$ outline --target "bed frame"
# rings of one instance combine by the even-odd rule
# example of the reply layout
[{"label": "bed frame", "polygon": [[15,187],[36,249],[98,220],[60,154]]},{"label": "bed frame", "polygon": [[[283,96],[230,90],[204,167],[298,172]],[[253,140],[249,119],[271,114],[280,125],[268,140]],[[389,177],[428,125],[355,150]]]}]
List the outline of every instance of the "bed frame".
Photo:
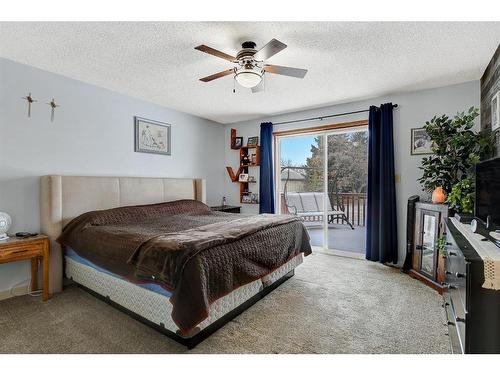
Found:
[{"label": "bed frame", "polygon": [[[172,201],[180,199],[194,199],[206,203],[206,194],[205,179],[178,178],[72,176],[41,176],[40,202],[41,214],[41,231],[49,236],[51,244],[50,267],[50,293],[62,292],[64,272],[64,261],[61,247],[56,241],[64,226],[71,220],[81,214],[90,211],[130,205],[147,204]],[[165,306],[169,304],[167,297],[146,290],[124,280],[118,279],[88,267],[78,265],[67,258],[66,276],[74,280],[80,287],[113,306],[189,348],[193,347],[294,275],[294,268],[302,262],[302,255],[295,258],[269,275],[244,286],[215,302],[224,301],[224,307],[217,306],[217,311],[204,321],[189,336],[181,336],[166,318]],[[136,307],[134,303],[126,303],[137,300],[146,301],[146,308]],[[155,317],[155,309],[163,310],[161,317]],[[112,282],[113,288],[105,289]]]}]

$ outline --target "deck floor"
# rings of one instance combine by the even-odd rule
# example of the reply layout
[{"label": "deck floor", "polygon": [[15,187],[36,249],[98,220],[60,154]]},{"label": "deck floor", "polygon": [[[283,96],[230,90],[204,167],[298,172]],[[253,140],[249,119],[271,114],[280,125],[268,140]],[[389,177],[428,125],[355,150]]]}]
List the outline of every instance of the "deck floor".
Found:
[{"label": "deck floor", "polygon": [[[348,225],[336,224],[329,224],[328,229],[328,248],[334,250],[346,251],[358,254],[365,254],[366,240],[366,227],[362,226],[355,226],[353,231]],[[322,225],[305,223],[310,236],[312,245],[323,247],[323,230]]]}]

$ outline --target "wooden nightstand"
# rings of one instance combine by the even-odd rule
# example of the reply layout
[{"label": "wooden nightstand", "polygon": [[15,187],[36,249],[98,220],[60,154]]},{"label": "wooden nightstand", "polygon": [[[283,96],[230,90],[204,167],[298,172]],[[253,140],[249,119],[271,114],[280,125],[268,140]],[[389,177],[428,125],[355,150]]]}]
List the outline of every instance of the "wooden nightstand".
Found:
[{"label": "wooden nightstand", "polygon": [[0,264],[31,259],[31,290],[37,290],[37,286],[38,260],[41,259],[43,267],[43,301],[47,301],[49,297],[49,259],[50,247],[48,237],[44,235],[39,235],[23,239],[15,237],[11,237],[8,239],[0,242]]}]

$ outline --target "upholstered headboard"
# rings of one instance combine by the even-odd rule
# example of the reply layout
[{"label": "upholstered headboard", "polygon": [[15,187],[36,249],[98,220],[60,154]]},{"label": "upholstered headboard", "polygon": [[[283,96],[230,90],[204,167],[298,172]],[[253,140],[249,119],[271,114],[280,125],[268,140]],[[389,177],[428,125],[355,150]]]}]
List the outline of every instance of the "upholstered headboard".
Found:
[{"label": "upholstered headboard", "polygon": [[206,195],[205,180],[201,179],[177,178],[120,177],[72,176],[62,176],[53,175],[41,177],[40,202],[41,232],[49,236],[51,243],[50,270],[50,293],[62,291],[63,269],[62,254],[60,246],[55,242],[65,225],[72,219],[85,212],[122,206],[146,204],[171,201],[182,199],[194,199],[206,203]]}]

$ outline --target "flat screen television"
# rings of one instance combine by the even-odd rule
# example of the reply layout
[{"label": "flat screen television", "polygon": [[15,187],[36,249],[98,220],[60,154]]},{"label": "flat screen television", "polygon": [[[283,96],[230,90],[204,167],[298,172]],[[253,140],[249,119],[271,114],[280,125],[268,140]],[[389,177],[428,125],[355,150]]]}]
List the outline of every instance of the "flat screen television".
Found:
[{"label": "flat screen television", "polygon": [[481,162],[476,165],[476,188],[475,211],[475,216],[479,218],[485,222],[488,215],[490,215],[492,222],[498,226],[500,223],[500,157],[491,159]]}]

